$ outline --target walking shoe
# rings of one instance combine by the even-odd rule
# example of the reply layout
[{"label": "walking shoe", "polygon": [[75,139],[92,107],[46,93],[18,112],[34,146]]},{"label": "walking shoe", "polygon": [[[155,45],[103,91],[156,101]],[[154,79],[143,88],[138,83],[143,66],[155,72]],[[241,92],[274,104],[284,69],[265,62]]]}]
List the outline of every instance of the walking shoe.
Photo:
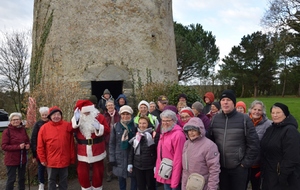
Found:
[{"label": "walking shoe", "polygon": [[112,181],[112,175],[108,175],[110,176],[107,176],[106,181],[108,182]]},{"label": "walking shoe", "polygon": [[44,185],[45,184],[41,183],[40,182],[38,190],[44,190]]}]

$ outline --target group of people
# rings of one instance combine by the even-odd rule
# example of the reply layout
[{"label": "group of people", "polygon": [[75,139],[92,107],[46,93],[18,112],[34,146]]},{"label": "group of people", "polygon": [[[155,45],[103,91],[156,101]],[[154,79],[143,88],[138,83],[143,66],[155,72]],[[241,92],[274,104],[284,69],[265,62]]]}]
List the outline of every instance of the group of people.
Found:
[{"label": "group of people", "polygon": [[[45,182],[43,174],[46,168],[48,175],[48,190],[56,189],[57,182],[60,190],[67,189],[68,166],[76,161],[75,146],[77,150],[77,172],[80,185],[82,190],[98,190],[103,189],[102,182],[105,170],[107,176],[106,180],[110,181],[117,175],[120,190],[126,190],[128,177],[130,181],[130,190],[155,190],[161,183],[165,190],[190,190],[194,189],[217,190],[241,190],[249,188],[247,183],[251,183],[252,190],[286,189],[293,190],[300,189],[300,136],[297,130],[298,126],[296,119],[291,115],[287,106],[281,103],[275,103],[270,109],[272,120],[267,119],[266,108],[263,102],[256,100],[252,102],[247,113],[246,105],[236,101],[236,96],[232,90],[223,91],[218,102],[214,100],[214,94],[210,91],[203,96],[204,105],[199,101],[189,104],[185,94],[179,94],[177,106],[168,105],[168,98],[163,95],[159,96],[156,103],[143,100],[138,103],[138,111],[135,115],[133,110],[127,103],[125,95],[121,96],[121,104],[116,103],[106,88],[100,101],[84,100],[78,100],[75,106],[73,119],[69,122],[62,120],[62,111],[56,106],[49,108],[44,107],[40,108],[41,120],[36,123],[30,140],[21,122],[22,116],[18,113],[12,113],[9,118],[10,122],[9,128],[2,133],[2,148],[5,152],[5,163],[7,167],[7,189],[12,190],[18,169],[19,189],[25,189],[25,172],[28,150],[32,149],[33,161],[38,163],[38,176],[41,190]],[[239,107],[243,107],[243,113],[238,112]],[[103,110],[102,115],[97,108]],[[92,168],[92,176],[89,175]],[[74,136],[77,143],[74,143]]]}]

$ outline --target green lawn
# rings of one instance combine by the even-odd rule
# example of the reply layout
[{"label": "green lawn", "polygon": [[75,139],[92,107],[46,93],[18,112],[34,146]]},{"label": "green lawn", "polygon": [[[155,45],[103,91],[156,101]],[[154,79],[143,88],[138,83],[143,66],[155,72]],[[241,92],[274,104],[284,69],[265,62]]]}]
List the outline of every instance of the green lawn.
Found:
[{"label": "green lawn", "polygon": [[274,103],[278,102],[283,103],[288,106],[290,112],[297,120],[298,124],[300,124],[300,108],[299,110],[300,102],[300,98],[294,97],[283,97],[285,98],[279,97],[260,97],[256,98],[237,98],[237,101],[243,101],[245,102],[247,106],[247,111],[254,100],[259,100],[263,102],[265,104],[266,108],[266,112],[269,119],[271,119],[270,112],[270,108]]}]

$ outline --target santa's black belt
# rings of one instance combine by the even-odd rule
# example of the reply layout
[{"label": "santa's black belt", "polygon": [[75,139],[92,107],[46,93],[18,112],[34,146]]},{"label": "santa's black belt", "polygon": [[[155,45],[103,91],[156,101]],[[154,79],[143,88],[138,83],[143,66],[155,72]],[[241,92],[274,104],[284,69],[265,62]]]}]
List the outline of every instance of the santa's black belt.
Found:
[{"label": "santa's black belt", "polygon": [[93,139],[84,139],[86,140],[78,139],[76,138],[78,144],[92,145],[95,144],[99,143],[103,141],[103,136],[100,136],[102,137],[98,137]]}]

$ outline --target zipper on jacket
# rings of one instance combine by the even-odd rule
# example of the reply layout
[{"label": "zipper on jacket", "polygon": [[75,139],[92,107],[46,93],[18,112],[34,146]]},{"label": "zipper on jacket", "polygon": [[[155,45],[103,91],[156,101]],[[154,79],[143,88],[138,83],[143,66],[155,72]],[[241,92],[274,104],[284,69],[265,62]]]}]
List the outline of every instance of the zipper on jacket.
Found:
[{"label": "zipper on jacket", "polygon": [[226,118],[225,123],[225,127],[223,137],[223,145],[222,149],[223,155],[222,153],[223,161],[223,165],[226,169],[226,165],[225,162],[226,164],[225,159],[225,147],[226,137],[227,131],[228,117],[229,116],[225,115]]}]

